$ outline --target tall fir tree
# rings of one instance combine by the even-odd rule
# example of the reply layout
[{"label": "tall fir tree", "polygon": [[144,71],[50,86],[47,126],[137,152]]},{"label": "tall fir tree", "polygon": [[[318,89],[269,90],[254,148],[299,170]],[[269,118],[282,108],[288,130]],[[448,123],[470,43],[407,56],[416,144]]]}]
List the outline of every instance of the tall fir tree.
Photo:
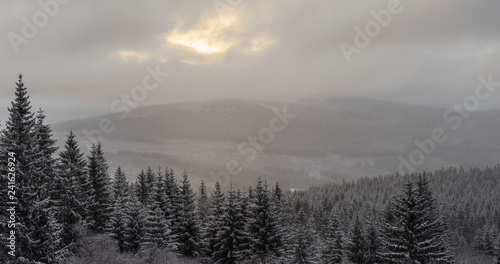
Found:
[{"label": "tall fir tree", "polygon": [[292,263],[302,264],[315,263],[315,258],[313,247],[313,237],[311,225],[309,220],[302,209],[300,209],[296,216],[293,224],[295,233],[294,233],[292,241],[292,249],[289,253],[292,258]]},{"label": "tall fir tree", "polygon": [[357,216],[354,225],[351,231],[350,240],[346,247],[347,255],[348,259],[352,262],[358,264],[364,264],[366,260],[366,247],[365,238],[363,234],[363,228],[359,219]]},{"label": "tall fir tree", "polygon": [[[52,155],[55,151],[54,143],[51,139],[50,128],[43,123],[43,113],[39,113],[37,120],[31,110],[31,105],[27,91],[22,80],[22,75],[20,75],[15,90],[15,98],[8,109],[9,117],[0,136],[0,177],[2,186],[7,186],[7,177],[10,173],[11,179],[15,184],[8,189],[10,193],[2,196],[0,217],[2,228],[1,240],[6,239],[4,234],[8,234],[7,224],[9,219],[7,208],[7,202],[15,203],[15,230],[16,242],[15,255],[18,260],[51,262],[58,263],[63,254],[61,252],[63,246],[59,234],[60,224],[55,217],[55,211],[50,208],[53,202],[49,194],[49,187],[53,178],[53,162]],[[14,257],[7,254],[7,247],[3,246],[1,250],[2,253],[0,259],[13,261]],[[46,239],[51,239],[53,243],[48,243]]]},{"label": "tall fir tree", "polygon": [[182,202],[180,198],[180,192],[176,177],[173,170],[167,167],[164,171],[164,175],[162,187],[163,190],[161,191],[164,195],[165,203],[163,207],[163,211],[167,220],[170,224],[172,232],[170,236],[173,241],[174,245],[173,246],[178,249],[179,244],[177,242],[178,230],[176,227],[177,220],[180,216],[182,207]]},{"label": "tall fir tree", "polygon": [[225,208],[220,223],[219,231],[216,233],[215,240],[214,250],[211,257],[211,263],[224,264],[230,264],[239,263],[245,259],[245,248],[247,237],[245,229],[245,220],[241,206],[241,201],[239,196],[235,194],[232,186],[231,185],[228,195],[224,208]]},{"label": "tall fir tree", "polygon": [[278,255],[284,258],[284,245],[283,241],[285,236],[288,231],[287,228],[289,223],[293,222],[293,218],[290,217],[292,209],[289,203],[285,199],[283,190],[277,181],[272,191],[271,208],[271,212],[276,223],[276,235],[279,239],[278,244]]},{"label": "tall fir tree", "polygon": [[340,229],[338,218],[333,214],[328,221],[328,226],[326,234],[325,243],[323,250],[322,257],[323,263],[342,263],[343,253],[342,232]]},{"label": "tall fir tree", "polygon": [[[75,139],[74,132],[70,131],[63,150],[59,154],[59,158],[57,164],[57,173],[65,185],[70,184],[67,188],[71,197],[67,197],[72,209],[78,216],[84,226],[92,225],[92,220],[90,217],[90,207],[94,202],[94,195],[89,175],[87,169],[87,164],[84,155]],[[65,195],[69,195],[67,191]]]},{"label": "tall fir tree", "polygon": [[376,227],[375,222],[372,222],[369,226],[365,236],[366,236],[365,243],[366,241],[366,250],[365,254],[366,258],[365,264],[374,264],[381,263],[382,259],[380,257],[381,250],[380,235]]},{"label": "tall fir tree", "polygon": [[[35,166],[39,168],[34,183],[38,192],[37,196],[39,200],[38,205],[32,208],[38,217],[35,221],[38,230],[33,233],[40,239],[36,240],[33,247],[37,249],[38,257],[44,261],[59,263],[75,249],[75,243],[76,237],[72,229],[72,224],[78,220],[78,216],[74,213],[65,217],[59,217],[66,211],[65,208],[72,209],[68,206],[62,206],[67,199],[51,195],[58,182],[61,182],[61,178],[56,172],[56,162],[53,156],[57,150],[56,141],[52,139],[52,131],[49,125],[45,124],[45,116],[43,110],[40,108],[36,115],[34,129],[35,151],[39,157]],[[47,256],[45,252],[49,253]]]},{"label": "tall fir tree", "polygon": [[259,177],[255,190],[252,207],[252,213],[251,218],[249,221],[249,231],[251,238],[251,246],[252,254],[262,262],[266,261],[266,258],[279,256],[281,248],[281,238],[278,233],[277,223],[274,215],[273,214],[267,182],[265,182]]},{"label": "tall fir tree", "polygon": [[88,156],[88,170],[94,195],[94,204],[90,207],[91,215],[94,225],[90,228],[98,232],[105,232],[106,224],[109,220],[112,207],[112,202],[111,179],[108,173],[108,166],[103,154],[101,144],[99,141],[97,145],[92,145],[90,156]]},{"label": "tall fir tree", "polygon": [[135,189],[136,195],[138,199],[142,204],[146,205],[147,203],[148,198],[149,194],[149,187],[148,182],[145,171],[141,171],[137,177],[135,185]]},{"label": "tall fir tree", "polygon": [[445,233],[444,226],[436,211],[433,199],[430,192],[426,178],[421,177],[417,184],[417,188],[415,189],[412,182],[405,184],[404,191],[397,199],[395,203],[391,203],[386,211],[383,234],[383,242],[386,252],[383,253],[384,261],[391,263],[399,263],[403,262],[416,263],[427,263],[431,262],[440,263],[450,263],[451,260],[446,247],[444,239]]},{"label": "tall fir tree", "polygon": [[200,228],[198,215],[196,210],[195,195],[192,191],[187,172],[183,171],[181,183],[179,187],[180,191],[178,195],[179,203],[178,214],[176,214],[176,218],[173,224],[173,231],[175,240],[178,244],[178,252],[187,257],[198,257],[200,254]]},{"label": "tall fir tree", "polygon": [[178,244],[176,243],[172,229],[173,222],[174,216],[174,211],[172,197],[168,195],[166,178],[167,178],[167,171],[164,173],[161,172],[161,168],[159,168],[156,184],[156,190],[155,194],[153,198],[158,205],[161,210],[163,217],[162,222],[164,222],[165,228],[163,234],[163,243],[162,247],[167,249],[173,252],[177,252],[178,248]]},{"label": "tall fir tree", "polygon": [[[42,168],[38,173],[40,174],[39,181],[35,184],[39,186],[43,193],[38,194],[41,197],[46,197],[52,201],[46,205],[48,207],[38,221],[41,226],[45,218],[50,224],[43,226],[47,230],[52,230],[52,234],[45,236],[42,243],[46,245],[40,245],[39,248],[59,248],[56,254],[52,259],[62,259],[76,249],[76,244],[77,236],[73,228],[76,223],[80,218],[75,209],[76,202],[72,190],[71,180],[59,172],[59,163],[57,163],[53,156],[57,150],[56,141],[52,139],[51,128],[45,124],[45,116],[42,109],[39,109],[36,116],[35,131],[35,138],[37,142],[37,148],[36,152],[41,155],[40,163],[37,167]],[[49,240],[55,233],[58,237],[58,246]]]},{"label": "tall fir tree", "polygon": [[[77,239],[77,235],[73,230],[74,225],[82,218],[78,213],[77,209],[78,202],[75,197],[75,193],[73,189],[73,175],[67,171],[62,162],[67,162],[67,160],[59,160],[56,169],[57,172],[54,178],[50,194],[54,201],[51,206],[56,212],[55,217],[62,223],[61,238],[63,242],[69,246],[74,245]],[[66,152],[61,152],[61,154]]]},{"label": "tall fir tree", "polygon": [[126,226],[125,230],[123,247],[123,251],[130,252],[134,254],[138,253],[140,249],[141,243],[145,234],[144,220],[146,217],[146,212],[143,205],[139,202],[134,192],[132,194],[127,202],[125,206],[125,221]]},{"label": "tall fir tree", "polygon": [[215,245],[218,243],[217,238],[217,234],[222,228],[222,223],[224,212],[226,211],[225,204],[225,196],[221,189],[219,181],[216,181],[214,191],[211,195],[209,200],[210,204],[210,213],[208,217],[208,224],[205,229],[203,234],[203,238],[202,247],[204,256],[209,257],[212,255],[215,250]]},{"label": "tall fir tree", "polygon": [[[146,254],[155,248],[167,248],[171,250],[176,250],[177,248],[172,242],[170,222],[169,222],[162,209],[162,204],[165,203],[165,195],[162,191],[163,184],[161,174],[151,182],[150,181],[151,186],[149,202],[146,206],[146,217],[144,223],[144,235],[141,244],[141,251]],[[148,176],[151,172],[147,172]]]},{"label": "tall fir tree", "polygon": [[114,176],[112,185],[113,189],[113,204],[110,219],[106,229],[110,236],[117,240],[119,249],[121,252],[126,251],[127,231],[127,215],[126,208],[129,201],[129,185],[127,179],[120,166],[119,166],[116,171]]},{"label": "tall fir tree", "polygon": [[201,227],[204,228],[207,226],[210,212],[209,201],[207,193],[207,190],[204,181],[202,180],[200,184],[198,196],[198,203],[197,203]]}]

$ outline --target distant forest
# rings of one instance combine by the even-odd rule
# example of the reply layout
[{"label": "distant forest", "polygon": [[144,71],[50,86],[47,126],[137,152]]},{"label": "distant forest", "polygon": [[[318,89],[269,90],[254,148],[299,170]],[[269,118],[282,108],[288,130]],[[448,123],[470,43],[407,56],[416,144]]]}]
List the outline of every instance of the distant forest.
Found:
[{"label": "distant forest", "polygon": [[264,179],[255,177],[256,184],[247,188],[222,190],[218,181],[213,192],[208,193],[205,184],[193,187],[185,170],[179,178],[170,168],[148,168],[141,172],[134,183],[129,183],[120,166],[111,177],[100,143],[93,145],[89,155],[85,157],[72,131],[68,134],[64,149],[58,150],[42,110],[32,111],[27,90],[19,76],[8,118],[0,135],[0,179],[2,188],[0,217],[2,245],[0,263],[273,263],[500,263],[500,164],[482,169],[446,168],[432,173],[383,176],[310,188],[302,191],[283,190],[278,183],[269,183]]}]

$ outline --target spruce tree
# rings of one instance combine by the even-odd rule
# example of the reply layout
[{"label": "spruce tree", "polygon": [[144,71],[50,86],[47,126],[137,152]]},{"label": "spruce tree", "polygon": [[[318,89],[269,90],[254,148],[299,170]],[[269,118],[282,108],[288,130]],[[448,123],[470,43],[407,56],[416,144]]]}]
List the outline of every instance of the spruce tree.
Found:
[{"label": "spruce tree", "polygon": [[294,233],[292,241],[292,250],[290,253],[292,256],[292,262],[300,264],[314,263],[315,258],[314,253],[312,246],[313,245],[312,228],[310,228],[310,222],[307,218],[303,210],[301,208],[296,216],[293,226],[294,226]]},{"label": "spruce tree", "polygon": [[250,187],[248,192],[238,190],[237,195],[239,203],[242,216],[242,221],[244,225],[245,237],[240,245],[240,248],[242,256],[242,260],[249,260],[252,255],[252,241],[253,243],[252,237],[250,233],[250,229],[251,225],[250,224],[253,214],[254,207],[253,206],[253,197],[251,187]]},{"label": "spruce tree", "polygon": [[395,203],[391,203],[386,211],[384,224],[383,241],[386,252],[382,253],[386,262],[395,263],[407,262],[414,263],[427,263],[431,262],[442,263],[450,263],[450,258],[444,241],[445,231],[444,226],[442,221],[437,214],[434,203],[428,185],[426,178],[421,177],[417,184],[417,189],[414,188],[412,183],[407,183],[404,188],[404,193],[397,198]]},{"label": "spruce tree", "polygon": [[94,203],[90,208],[91,214],[94,224],[91,228],[96,231],[101,232],[105,231],[106,224],[109,220],[112,207],[112,202],[111,179],[108,173],[108,166],[103,154],[101,144],[99,141],[98,144],[92,146],[90,156],[88,156],[88,169],[94,195]]},{"label": "spruce tree", "polygon": [[206,187],[203,180],[202,179],[199,189],[198,199],[198,203],[197,203],[200,221],[202,227],[206,227],[208,221],[210,210],[208,197]]},{"label": "spruce tree", "polygon": [[[35,139],[37,143],[37,147],[36,151],[41,157],[37,167],[42,168],[39,172],[38,182],[35,183],[41,191],[38,197],[47,197],[40,204],[45,203],[46,209],[42,209],[38,221],[38,227],[45,229],[38,232],[43,237],[39,246],[40,250],[49,249],[46,251],[56,250],[53,255],[49,257],[52,261],[61,261],[73,251],[76,249],[76,244],[77,237],[73,227],[80,218],[75,209],[76,202],[72,190],[71,179],[67,178],[64,174],[59,173],[58,166],[53,156],[57,149],[55,145],[56,141],[52,139],[51,129],[50,126],[45,124],[45,116],[41,108],[36,114],[35,133]],[[55,243],[51,241],[55,235],[58,236]],[[47,230],[51,230],[51,234],[43,234]],[[47,221],[45,225],[42,222]]]},{"label": "spruce tree", "polygon": [[193,191],[192,191],[187,172],[185,170],[182,175],[182,180],[180,186],[180,191],[178,195],[179,202],[177,203],[180,205],[178,209],[179,211],[173,224],[173,229],[174,237],[178,245],[178,252],[187,257],[198,257],[200,253],[200,230],[198,214],[197,215],[195,200]]},{"label": "spruce tree", "polygon": [[130,198],[125,207],[125,221],[126,225],[124,237],[123,250],[129,252],[134,253],[138,253],[140,249],[141,243],[145,234],[144,220],[146,217],[146,213],[143,206],[137,199],[137,198],[133,192]]},{"label": "spruce tree", "polygon": [[366,259],[366,253],[365,242],[363,234],[363,228],[359,219],[357,216],[353,228],[352,228],[350,240],[346,247],[348,259],[352,262],[357,264],[361,264],[365,263]]},{"label": "spruce tree", "polygon": [[203,238],[203,248],[205,256],[211,256],[215,250],[215,246],[218,242],[217,237],[218,232],[223,228],[222,225],[223,216],[226,210],[225,205],[225,196],[221,189],[218,181],[216,181],[214,191],[210,197],[210,213],[208,219],[208,224],[204,231]]},{"label": "spruce tree", "polygon": [[324,263],[342,263],[342,249],[343,251],[342,244],[342,234],[337,217],[334,215],[332,215],[329,220],[326,235],[325,241],[325,245],[323,250],[322,259]]},{"label": "spruce tree", "polygon": [[417,244],[421,251],[419,252],[421,260],[418,261],[430,262],[433,261],[445,263],[451,262],[451,256],[449,255],[448,246],[446,240],[446,227],[444,221],[439,215],[435,200],[432,196],[427,178],[424,172],[424,176],[419,176],[416,186],[416,200],[418,205],[417,209],[419,218],[419,221],[416,221],[417,226],[416,230],[420,233],[417,237],[418,244]]},{"label": "spruce tree", "polygon": [[245,220],[241,206],[241,202],[231,186],[228,195],[227,199],[225,202],[224,210],[220,224],[219,230],[216,234],[215,239],[214,251],[211,257],[211,263],[229,264],[238,263],[245,259],[245,255],[247,235],[245,229]]},{"label": "spruce tree", "polygon": [[[61,228],[55,216],[55,211],[50,207],[54,203],[49,194],[49,188],[54,176],[52,155],[56,149],[50,133],[50,128],[43,123],[43,113],[39,113],[37,121],[32,112],[27,90],[22,81],[22,77],[20,74],[15,90],[15,98],[8,109],[9,117],[0,136],[0,176],[2,186],[7,186],[7,179],[8,173],[15,177],[15,187],[9,188],[9,195],[2,195],[0,218],[3,229],[1,237],[5,240],[5,234],[9,233],[7,226],[8,215],[7,202],[15,203],[15,225],[16,247],[15,252],[17,259],[30,261],[59,262],[64,255],[64,246],[57,231]],[[12,257],[6,253],[7,247],[3,246],[1,250],[3,261]],[[51,239],[52,244],[48,243],[46,239]],[[14,167],[16,171],[9,171]]]},{"label": "spruce tree", "polygon": [[61,223],[62,226],[61,235],[62,242],[72,248],[77,239],[76,232],[72,231],[74,226],[81,218],[77,210],[78,202],[75,196],[75,192],[73,188],[73,176],[64,166],[62,162],[67,162],[67,160],[59,160],[57,164],[57,172],[54,177],[50,194],[53,200],[52,209],[56,211],[55,216]]},{"label": "spruce tree", "polygon": [[266,258],[278,256],[281,249],[281,238],[278,233],[277,223],[272,211],[270,197],[267,184],[259,177],[255,190],[252,207],[252,213],[251,218],[249,221],[249,230],[251,238],[251,247],[252,253],[255,257],[259,258],[261,262],[264,262]]},{"label": "spruce tree", "polygon": [[182,214],[181,208],[183,207],[182,202],[180,198],[180,193],[176,178],[173,170],[166,168],[164,172],[164,175],[162,187],[163,190],[161,191],[164,195],[165,203],[163,207],[163,211],[167,220],[170,224],[172,233],[171,232],[170,238],[174,243],[173,247],[178,248],[179,244],[177,243],[178,229],[176,226],[177,224],[177,219],[181,218],[180,214]]},{"label": "spruce tree", "polygon": [[94,200],[91,182],[86,167],[87,165],[85,160],[72,131],[70,131],[63,150],[59,154],[59,158],[57,162],[57,174],[61,180],[61,187],[66,190],[60,194],[62,195],[66,195],[66,202],[70,205],[71,211],[77,214],[83,225],[86,226],[91,222],[89,210]]},{"label": "spruce tree", "polygon": [[122,252],[126,250],[127,230],[127,216],[126,207],[129,200],[129,185],[127,179],[120,166],[119,166],[116,171],[114,176],[112,185],[113,189],[113,204],[110,219],[107,226],[107,232],[112,237],[118,241],[118,246],[120,251]]},{"label": "spruce tree", "polygon": [[365,263],[368,264],[374,264],[379,263],[381,262],[380,255],[381,246],[379,237],[379,233],[374,223],[372,223],[368,228],[366,236],[366,259]]},{"label": "spruce tree", "polygon": [[[51,127],[45,123],[45,116],[43,110],[40,108],[36,115],[34,129],[35,151],[39,157],[35,166],[39,168],[36,175],[34,183],[38,192],[37,196],[40,201],[32,209],[37,217],[35,224],[37,230],[32,234],[39,239],[33,242],[40,260],[45,261],[59,263],[75,249],[75,244],[76,236],[72,230],[72,226],[79,218],[66,203],[67,199],[59,196],[53,196],[54,190],[61,181],[61,177],[56,172],[54,154],[58,149],[55,145],[56,141],[52,139]],[[69,215],[64,214],[69,211]]]},{"label": "spruce tree", "polygon": [[[31,108],[29,97],[22,81],[22,76],[19,74],[19,79],[16,84],[15,93],[15,99],[11,104],[13,105],[8,109],[9,113],[9,117],[7,121],[0,137],[2,150],[0,154],[2,186],[7,186],[7,177],[8,173],[15,176],[15,187],[12,191],[16,194],[7,200],[8,195],[1,195],[5,200],[2,201],[2,209],[0,213],[2,217],[1,222],[3,228],[1,236],[9,233],[9,229],[7,229],[7,221],[9,217],[6,205],[7,201],[15,203],[16,217],[15,221],[16,229],[16,256],[23,257],[30,259],[31,256],[29,240],[30,224],[30,210],[33,204],[37,202],[34,192],[32,184],[34,182],[33,173],[36,169],[33,165],[36,158],[34,151],[35,143],[33,140],[33,130],[35,122],[34,116],[31,112]],[[2,252],[1,256],[8,260],[7,250],[6,246],[1,248]],[[15,163],[15,172],[10,172],[8,164],[9,161]]]},{"label": "spruce tree", "polygon": [[277,181],[273,189],[271,203],[271,212],[276,223],[276,235],[279,239],[278,244],[277,255],[283,256],[284,250],[283,243],[283,239],[287,232],[287,225],[294,220],[290,217],[292,208],[286,200],[285,200],[283,191],[281,187]]},{"label": "spruce tree", "polygon": [[173,202],[171,197],[168,193],[166,180],[167,176],[167,171],[163,174],[159,168],[157,179],[155,193],[153,198],[155,203],[157,203],[163,215],[163,219],[160,221],[164,221],[165,228],[165,232],[163,234],[163,243],[162,247],[174,252],[178,251],[178,245],[175,241],[174,235],[172,229],[173,220],[175,211],[173,207]]},{"label": "spruce tree", "polygon": [[151,181],[150,200],[146,207],[147,214],[144,223],[144,234],[141,245],[141,249],[143,253],[147,253],[152,249],[157,247],[160,248],[167,248],[171,250],[175,250],[178,248],[172,243],[171,234],[170,223],[166,217],[162,208],[162,204],[165,203],[165,195],[162,191],[162,186],[161,175],[157,180],[156,177],[152,183]]},{"label": "spruce tree", "polygon": [[136,196],[137,196],[139,201],[146,206],[149,195],[149,187],[148,182],[145,171],[141,171],[137,177],[135,187]]}]

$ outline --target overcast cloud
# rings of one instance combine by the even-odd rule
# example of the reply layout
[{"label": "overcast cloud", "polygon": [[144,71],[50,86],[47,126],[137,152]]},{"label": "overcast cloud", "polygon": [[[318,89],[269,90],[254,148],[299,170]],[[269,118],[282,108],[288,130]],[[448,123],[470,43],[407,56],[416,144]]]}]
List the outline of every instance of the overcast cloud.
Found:
[{"label": "overcast cloud", "polygon": [[[44,107],[51,121],[55,121],[111,112],[110,103],[122,95],[130,93],[133,87],[141,84],[148,65],[154,68],[159,63],[161,70],[172,73],[157,89],[150,91],[141,106],[171,102],[225,98],[262,99],[285,98],[298,98],[306,96],[362,96],[427,105],[446,107],[473,93],[479,75],[493,74],[495,80],[500,80],[500,15],[500,0],[467,1],[463,0],[421,1],[400,0],[402,12],[393,15],[390,23],[358,54],[353,54],[351,64],[347,62],[339,46],[342,41],[354,45],[354,27],[364,28],[366,23],[375,19],[369,13],[387,8],[389,0],[286,0],[243,0],[220,16],[212,1],[190,1],[155,0],[141,1],[107,0],[70,1],[66,4],[59,4],[59,10],[36,35],[18,46],[19,52],[15,53],[8,35],[12,33],[22,36],[23,16],[33,22],[33,15],[44,10],[35,0],[0,1],[0,73],[0,119],[5,120],[7,106],[12,99],[17,74],[22,73],[34,105]],[[500,101],[497,96],[481,107],[496,107]],[[219,0],[226,5],[239,2]]]}]

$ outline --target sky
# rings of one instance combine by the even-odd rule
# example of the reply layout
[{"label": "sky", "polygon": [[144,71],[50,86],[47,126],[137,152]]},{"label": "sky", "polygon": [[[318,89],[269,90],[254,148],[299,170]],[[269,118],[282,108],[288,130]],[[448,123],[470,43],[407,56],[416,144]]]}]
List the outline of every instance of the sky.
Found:
[{"label": "sky", "polygon": [[[307,97],[364,97],[445,108],[473,94],[479,77],[491,75],[493,80],[500,80],[500,15],[500,0],[465,1],[355,0],[218,0],[214,1],[184,0],[149,0],[145,1],[115,0],[100,1],[39,0],[0,1],[0,120],[5,120],[18,75],[22,73],[34,107],[44,107],[49,121],[55,122],[117,111],[127,103],[136,107],[174,102],[206,100],[225,98],[254,99],[293,99]],[[481,103],[481,108],[498,108],[500,97],[494,94],[490,99]]]}]

